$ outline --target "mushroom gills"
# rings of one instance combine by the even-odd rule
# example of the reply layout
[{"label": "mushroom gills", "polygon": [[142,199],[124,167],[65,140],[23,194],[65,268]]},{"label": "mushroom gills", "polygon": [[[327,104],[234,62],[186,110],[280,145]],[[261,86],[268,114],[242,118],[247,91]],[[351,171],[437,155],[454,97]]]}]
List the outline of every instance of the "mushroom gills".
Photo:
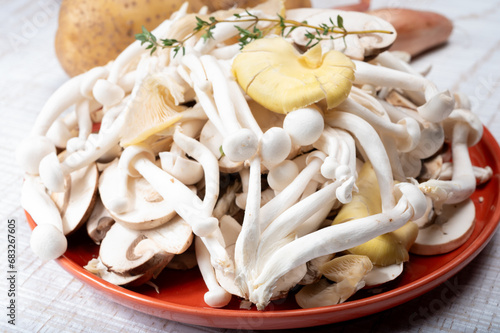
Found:
[{"label": "mushroom gills", "polygon": [[309,308],[321,306],[325,306],[339,304],[344,302],[358,290],[364,287],[365,283],[363,279],[373,266],[369,258],[365,256],[357,255],[345,255],[333,259],[321,266],[320,270],[324,276],[335,283],[333,285],[325,279],[322,279],[318,282],[303,287],[296,295],[296,302],[303,308]]}]

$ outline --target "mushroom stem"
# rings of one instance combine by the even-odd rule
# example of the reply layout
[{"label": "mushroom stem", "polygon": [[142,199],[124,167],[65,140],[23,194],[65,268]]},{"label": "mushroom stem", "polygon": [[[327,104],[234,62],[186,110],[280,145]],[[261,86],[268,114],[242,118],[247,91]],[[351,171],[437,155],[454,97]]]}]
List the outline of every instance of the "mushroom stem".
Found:
[{"label": "mushroom stem", "polygon": [[[490,166],[483,167],[473,166],[473,170],[477,185],[478,184],[482,184],[488,181],[492,176],[493,172]],[[453,162],[445,162],[442,166],[438,176],[439,180],[451,180],[453,176]]]},{"label": "mushroom stem", "polygon": [[395,137],[399,151],[406,152],[413,150],[418,144],[420,140],[420,127],[417,121],[411,117],[407,117],[402,119],[396,123],[392,123],[389,119],[378,116],[367,108],[356,102],[351,98],[347,98],[338,108],[356,115],[362,118],[371,124],[379,133],[383,133]]},{"label": "mushroom stem", "polygon": [[419,218],[426,210],[426,201],[424,196],[417,186],[407,183],[395,185],[402,195],[396,206],[386,212],[327,227],[299,238],[287,244],[276,251],[268,259],[258,277],[254,280],[250,295],[250,301],[257,305],[257,309],[262,309],[269,303],[273,287],[279,278],[294,268],[320,256],[345,250],[363,243],[375,237],[395,230],[401,227],[411,219]]},{"label": "mushroom stem", "polygon": [[326,155],[321,152],[310,153],[311,157],[308,164],[290,184],[282,191],[261,208],[259,220],[260,222],[260,229],[265,230],[269,224],[287,209],[292,206],[294,202],[298,200],[313,177],[318,174],[321,166]]},{"label": "mushroom stem", "polygon": [[447,181],[431,179],[419,185],[420,189],[434,200],[435,206],[435,210],[439,212],[443,204],[453,204],[461,202],[470,197],[476,187],[476,180],[469,154],[467,142],[469,133],[469,125],[459,122],[453,126],[452,148],[453,164],[453,175],[451,181]]},{"label": "mushroom stem", "polygon": [[38,177],[26,175],[24,181],[21,194],[21,202],[22,206],[30,215],[37,224],[31,236],[30,243],[32,249],[39,258],[43,260],[50,260],[55,259],[62,255],[67,250],[67,241],[63,231],[63,222],[59,210],[45,190]]},{"label": "mushroom stem", "polygon": [[[376,61],[381,65],[385,67],[404,72],[414,75],[423,76],[422,74],[418,72],[410,65],[404,60],[399,58],[393,53],[389,51],[381,53],[377,56]],[[412,91],[405,91],[405,92],[411,100],[417,102],[415,103],[424,104],[425,102],[425,98],[422,92]]]},{"label": "mushroom stem", "polygon": [[219,171],[218,162],[214,155],[210,151],[209,149],[198,141],[182,133],[181,127],[177,127],[174,134],[174,142],[184,151],[190,156],[200,163],[203,168],[205,183],[205,195],[203,201],[203,211],[208,216],[212,215],[214,209],[219,195]]},{"label": "mushroom stem", "polygon": [[232,295],[220,286],[217,280],[214,269],[210,261],[210,254],[203,242],[199,237],[195,237],[195,250],[197,263],[205,284],[208,289],[204,296],[204,300],[207,305],[217,308],[223,307],[228,304],[231,299]]},{"label": "mushroom stem", "polygon": [[203,55],[200,59],[206,73],[208,81],[212,83],[213,95],[218,113],[227,134],[224,136],[223,147],[224,153],[233,161],[238,162],[246,160],[250,158],[256,153],[258,146],[258,139],[255,133],[248,129],[243,129],[238,120],[235,106],[232,101],[227,76],[224,72],[217,59],[209,55]]},{"label": "mushroom stem", "polygon": [[[54,153],[48,155],[40,161],[40,176],[45,186],[53,192],[60,192],[64,191],[64,177],[72,172],[81,168],[95,161],[106,153],[119,143],[121,133],[126,121],[126,109],[120,112],[118,116],[108,127],[104,118],[101,129],[97,140],[87,140],[84,149],[71,153],[60,163]],[[108,112],[114,113],[109,110]]]},{"label": "mushroom stem", "polygon": [[418,108],[419,114],[427,120],[433,122],[439,122],[447,118],[452,111],[455,103],[452,95],[447,91],[439,92],[434,84],[430,81],[418,75],[414,75],[407,73],[379,66],[375,66],[361,61],[353,61],[356,66],[356,71],[355,84],[372,84],[376,86],[395,87],[406,90],[425,92],[426,103]]},{"label": "mushroom stem", "polygon": [[115,191],[118,195],[108,204],[108,208],[113,212],[120,214],[128,212],[130,208],[130,201],[128,196],[126,195],[128,186],[129,175],[127,171],[128,166],[123,164],[122,160],[120,158],[119,163],[119,168],[118,172],[119,174],[119,178],[117,183],[115,183]]},{"label": "mushroom stem", "polygon": [[88,74],[88,72],[76,76],[67,81],[52,94],[44,105],[38,116],[32,129],[32,135],[45,135],[53,122],[55,121],[60,114],[83,98],[80,91],[80,87]]},{"label": "mushroom stem", "polygon": [[235,254],[234,254],[236,269],[236,283],[246,296],[249,287],[248,283],[251,277],[253,267],[255,267],[256,257],[261,231],[259,218],[261,197],[261,160],[259,156],[254,156],[250,162],[249,183],[244,218],[241,231],[238,236],[235,246]]},{"label": "mushroom stem", "polygon": [[274,220],[271,223],[262,233],[258,249],[257,256],[261,265],[265,262],[271,253],[275,248],[275,244],[286,237],[295,230],[303,223],[312,216],[324,206],[332,206],[335,199],[335,192],[342,182],[335,181],[295,204],[289,208]]},{"label": "mushroom stem", "polygon": [[198,100],[209,119],[216,128],[219,133],[224,137],[228,134],[220,116],[217,110],[213,96],[210,95],[211,87],[206,75],[205,70],[199,57],[192,53],[190,53],[182,58],[182,64],[190,70],[189,78],[192,82],[193,88],[196,94]]},{"label": "mushroom stem", "polygon": [[359,143],[374,167],[380,189],[383,211],[387,211],[393,208],[395,204],[393,194],[393,181],[392,170],[389,158],[384,146],[378,134],[370,124],[361,118],[355,115],[346,112],[336,111],[326,116],[325,120],[328,125],[333,127],[337,127],[348,131],[357,138]]}]

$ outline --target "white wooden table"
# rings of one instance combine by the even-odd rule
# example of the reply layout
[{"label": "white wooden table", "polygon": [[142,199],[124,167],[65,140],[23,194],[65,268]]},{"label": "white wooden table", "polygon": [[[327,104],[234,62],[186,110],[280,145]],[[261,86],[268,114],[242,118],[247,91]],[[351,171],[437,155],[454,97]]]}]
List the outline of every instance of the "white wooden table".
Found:
[{"label": "white wooden table", "polygon": [[[169,321],[141,313],[114,303],[107,298],[68,274],[54,262],[42,263],[29,249],[29,229],[20,204],[20,193],[22,174],[15,162],[14,153],[16,145],[30,130],[41,107],[51,93],[67,79],[54,54],[53,39],[57,24],[58,0],[0,0],[0,99],[1,129],[0,150],[1,154],[0,173],[1,177],[0,234],[1,253],[0,264],[0,331],[15,332],[233,332],[229,330],[197,327]],[[430,63],[434,67],[429,76],[439,87],[464,92],[471,97],[474,109],[496,138],[500,139],[500,0],[450,1],[426,0],[416,1],[373,1],[372,7],[406,7],[443,13],[453,20],[455,28],[448,45],[435,50],[416,60],[415,65],[421,69]],[[458,274],[436,289],[401,306],[357,320],[318,328],[319,332],[439,332],[500,332],[500,233],[497,233],[483,252]],[[16,220],[17,249],[16,326],[9,325],[7,314],[8,299],[7,262],[4,252],[7,247],[7,226],[10,219]],[[458,286],[453,295],[442,298],[450,284]],[[332,6],[334,0],[315,0],[317,6]]]}]

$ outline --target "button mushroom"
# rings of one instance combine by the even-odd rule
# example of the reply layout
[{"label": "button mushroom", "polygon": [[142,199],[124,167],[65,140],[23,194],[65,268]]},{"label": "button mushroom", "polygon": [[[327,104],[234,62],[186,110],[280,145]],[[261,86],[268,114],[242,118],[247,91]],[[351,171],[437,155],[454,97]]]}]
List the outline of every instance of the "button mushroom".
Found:
[{"label": "button mushroom", "polygon": [[449,204],[443,205],[441,213],[435,217],[432,223],[426,225],[418,231],[418,235],[414,243],[410,249],[410,252],[421,255],[436,255],[446,253],[452,251],[465,243],[472,233],[475,225],[475,207],[473,201],[468,199],[456,204]]}]

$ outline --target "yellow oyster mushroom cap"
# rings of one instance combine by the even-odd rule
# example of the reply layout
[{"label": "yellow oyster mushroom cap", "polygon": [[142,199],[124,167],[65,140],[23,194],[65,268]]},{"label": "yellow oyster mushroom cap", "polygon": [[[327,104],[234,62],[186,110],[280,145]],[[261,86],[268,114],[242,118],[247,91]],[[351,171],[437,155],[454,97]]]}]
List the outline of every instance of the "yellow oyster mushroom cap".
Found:
[{"label": "yellow oyster mushroom cap", "polygon": [[239,84],[250,97],[260,104],[272,111],[285,114],[291,111],[311,105],[325,99],[328,109],[335,107],[347,98],[350,92],[354,78],[355,64],[346,56],[340,52],[332,50],[323,54],[319,44],[301,55],[291,44],[281,37],[274,37],[255,40],[244,47],[241,52],[235,58],[232,65],[232,71]]},{"label": "yellow oyster mushroom cap", "polygon": [[160,75],[152,75],[145,78],[140,87],[134,99],[130,101],[131,105],[127,111],[126,120],[126,124],[123,130],[120,145],[125,147],[131,145],[143,142],[154,135],[159,134],[181,120],[190,116],[194,113],[187,106],[179,105],[175,101],[180,97],[173,95],[181,90],[175,83]]},{"label": "yellow oyster mushroom cap", "polygon": [[[418,234],[418,225],[410,221],[400,228],[392,232],[378,236],[362,244],[347,250],[351,254],[368,256],[374,265],[387,266],[394,264],[398,264],[409,260],[408,250],[415,241]],[[381,204],[380,191],[374,170],[370,162],[366,162],[361,169],[356,183],[359,191],[353,194],[352,200],[342,207],[333,221],[332,225],[338,224],[380,213],[382,212]]]}]

